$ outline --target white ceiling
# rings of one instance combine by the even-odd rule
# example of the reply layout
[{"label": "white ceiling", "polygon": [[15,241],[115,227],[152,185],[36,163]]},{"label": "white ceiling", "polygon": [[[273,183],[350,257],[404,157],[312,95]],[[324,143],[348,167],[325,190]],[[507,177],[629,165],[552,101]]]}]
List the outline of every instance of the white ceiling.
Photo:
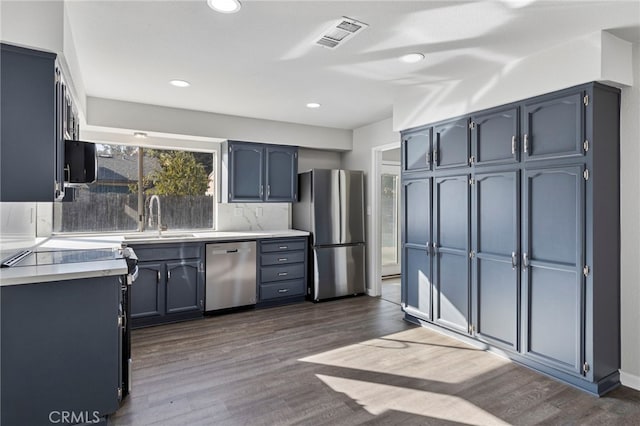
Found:
[{"label": "white ceiling", "polygon": [[[606,30],[629,41],[640,42],[640,1],[506,1],[246,1],[238,14],[221,14],[209,9],[205,0],[166,1],[67,1],[67,11],[86,93],[92,96],[250,117],[346,129],[351,129],[391,116],[393,99],[397,91],[410,85],[439,85],[455,79],[472,78],[475,73],[498,71],[510,62],[595,31]],[[315,38],[343,15],[368,23],[370,27],[335,51],[313,45]],[[409,66],[396,60],[401,54],[416,51],[426,53],[426,61]],[[172,78],[191,81],[192,87],[180,89],[167,84]],[[323,106],[315,111],[305,108],[306,102],[320,102]]]}]

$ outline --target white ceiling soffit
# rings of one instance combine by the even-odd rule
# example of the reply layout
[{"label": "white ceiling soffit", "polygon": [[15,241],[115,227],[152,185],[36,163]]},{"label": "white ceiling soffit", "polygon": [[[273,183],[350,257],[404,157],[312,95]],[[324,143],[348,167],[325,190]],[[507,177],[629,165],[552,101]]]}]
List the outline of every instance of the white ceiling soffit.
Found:
[{"label": "white ceiling soffit", "polygon": [[[616,0],[588,1],[304,1],[244,1],[241,11],[235,14],[222,14],[212,11],[205,1],[66,1],[65,6],[77,52],[78,64],[88,96],[192,110],[344,129],[351,129],[392,116],[392,102],[400,90],[423,85],[440,85],[444,90],[454,82],[474,80],[479,75],[498,75],[509,64],[596,31],[606,30],[619,37],[638,37],[640,25],[640,2]],[[319,48],[315,41],[342,16],[369,24],[336,50]],[[417,64],[402,64],[397,58],[409,52],[423,52],[427,59]],[[191,86],[183,90],[167,84],[173,79],[189,80]],[[311,101],[322,104],[322,108],[311,110],[304,106]]]}]

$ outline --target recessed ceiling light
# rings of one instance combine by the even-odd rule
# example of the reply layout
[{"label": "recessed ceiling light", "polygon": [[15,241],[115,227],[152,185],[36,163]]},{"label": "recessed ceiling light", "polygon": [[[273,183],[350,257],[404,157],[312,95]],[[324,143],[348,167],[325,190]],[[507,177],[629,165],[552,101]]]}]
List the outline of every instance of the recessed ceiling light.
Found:
[{"label": "recessed ceiling light", "polygon": [[306,106],[307,108],[314,109],[320,108],[321,105],[319,103],[313,102],[309,102],[311,103],[307,103]]},{"label": "recessed ceiling light", "polygon": [[242,4],[237,0],[206,0],[209,7],[218,12],[225,13],[234,13],[240,10]]},{"label": "recessed ceiling light", "polygon": [[147,137],[147,133],[143,132],[134,132],[133,135],[136,138],[143,139]]},{"label": "recessed ceiling light", "polygon": [[172,80],[171,79],[170,84],[176,87],[184,88],[190,86],[190,83],[186,81],[182,80]]},{"label": "recessed ceiling light", "polygon": [[404,55],[399,59],[403,62],[408,63],[416,63],[421,61],[425,59],[425,55],[421,53],[412,53]]}]

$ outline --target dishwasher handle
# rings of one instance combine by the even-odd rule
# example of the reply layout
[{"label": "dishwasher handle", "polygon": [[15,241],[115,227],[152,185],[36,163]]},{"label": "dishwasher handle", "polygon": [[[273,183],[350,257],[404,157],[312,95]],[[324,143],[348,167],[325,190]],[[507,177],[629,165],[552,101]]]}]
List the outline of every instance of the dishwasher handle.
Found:
[{"label": "dishwasher handle", "polygon": [[228,250],[226,250],[226,253],[237,253],[238,251],[237,247],[236,249]]}]

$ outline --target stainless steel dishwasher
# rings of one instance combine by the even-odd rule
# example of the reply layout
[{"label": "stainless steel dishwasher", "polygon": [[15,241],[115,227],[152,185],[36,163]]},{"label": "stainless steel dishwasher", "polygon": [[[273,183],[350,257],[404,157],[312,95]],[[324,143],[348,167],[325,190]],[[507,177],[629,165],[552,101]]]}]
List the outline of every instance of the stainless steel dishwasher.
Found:
[{"label": "stainless steel dishwasher", "polygon": [[256,304],[256,241],[238,242],[206,244],[206,287],[205,310],[211,311]]}]

